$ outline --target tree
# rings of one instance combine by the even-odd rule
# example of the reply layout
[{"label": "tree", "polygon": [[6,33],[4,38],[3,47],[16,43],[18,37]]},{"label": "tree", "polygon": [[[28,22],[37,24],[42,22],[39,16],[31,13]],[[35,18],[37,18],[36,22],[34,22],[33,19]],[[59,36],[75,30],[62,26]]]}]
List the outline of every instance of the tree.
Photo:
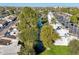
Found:
[{"label": "tree", "polygon": [[77,21],[77,16],[76,15],[72,15],[74,16],[70,16],[72,17],[70,18],[73,23],[77,24],[78,20]]},{"label": "tree", "polygon": [[38,15],[35,9],[34,11],[32,8],[26,7],[25,8],[24,7],[19,15],[19,18],[18,18],[20,21],[21,22],[24,22],[25,26],[26,25],[25,28],[24,25],[23,27],[22,25],[22,23],[21,24],[21,26],[19,23],[19,27],[20,27],[22,26],[22,27],[23,28],[24,26],[25,29],[26,26],[28,26],[31,27],[38,26],[36,24],[38,19]]},{"label": "tree", "polygon": [[10,15],[15,14],[14,11],[15,10],[9,10]]},{"label": "tree", "polygon": [[73,9],[72,9],[68,12],[73,15],[79,14],[79,9],[75,8]]},{"label": "tree", "polygon": [[79,54],[79,41],[77,40],[72,40],[69,44],[69,46],[71,54],[75,54],[73,55],[78,54]]},{"label": "tree", "polygon": [[18,19],[20,22],[18,24],[18,28],[20,31],[19,37],[21,42],[24,43],[24,46],[22,46],[19,54],[35,54],[33,47],[33,45],[35,42],[36,39],[37,41],[37,17],[36,13],[37,15],[36,11],[31,8],[27,7],[25,7],[25,9],[24,7],[18,17]]},{"label": "tree", "polygon": [[33,47],[33,43],[34,45],[35,40],[37,40],[37,31],[36,30],[32,28],[30,30],[29,28],[25,30],[21,33],[20,34],[20,38],[22,43],[23,41],[24,45],[22,48],[24,49],[21,49],[21,52],[25,54],[34,54],[35,53]]},{"label": "tree", "polygon": [[53,45],[53,42],[60,37],[58,35],[50,25],[44,25],[41,30],[41,34],[39,35],[41,35],[41,39],[45,47],[48,48],[52,45]]},{"label": "tree", "polygon": [[4,12],[5,10],[5,8],[4,7],[0,7],[0,12]]}]

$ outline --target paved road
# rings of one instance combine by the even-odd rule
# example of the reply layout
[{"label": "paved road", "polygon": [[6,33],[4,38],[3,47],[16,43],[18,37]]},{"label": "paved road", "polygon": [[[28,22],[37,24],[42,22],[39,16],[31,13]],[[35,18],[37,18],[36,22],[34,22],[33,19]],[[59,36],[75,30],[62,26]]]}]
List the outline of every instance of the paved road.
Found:
[{"label": "paved road", "polygon": [[16,21],[13,22],[11,22],[7,27],[6,25],[6,29],[5,27],[1,32],[0,30],[0,37],[4,36],[4,35],[12,26],[16,24]]}]

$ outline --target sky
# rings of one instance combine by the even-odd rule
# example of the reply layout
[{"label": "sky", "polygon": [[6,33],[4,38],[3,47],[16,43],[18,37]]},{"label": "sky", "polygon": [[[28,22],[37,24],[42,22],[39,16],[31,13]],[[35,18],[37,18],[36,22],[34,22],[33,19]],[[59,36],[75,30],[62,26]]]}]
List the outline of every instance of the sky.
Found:
[{"label": "sky", "polygon": [[69,7],[79,7],[79,3],[0,3],[0,6],[8,6],[21,7],[27,6],[30,7],[52,7],[56,6]]}]

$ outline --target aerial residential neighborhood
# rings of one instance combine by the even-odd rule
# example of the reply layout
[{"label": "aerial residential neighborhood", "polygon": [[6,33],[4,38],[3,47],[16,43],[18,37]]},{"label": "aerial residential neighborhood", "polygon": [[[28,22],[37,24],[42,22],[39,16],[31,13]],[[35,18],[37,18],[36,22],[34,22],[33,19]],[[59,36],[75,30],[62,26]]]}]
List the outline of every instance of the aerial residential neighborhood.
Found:
[{"label": "aerial residential neighborhood", "polygon": [[1,5],[0,10],[0,55],[78,55],[79,53],[79,7],[67,7],[57,6],[45,7],[43,6],[37,7],[38,6],[34,7],[27,6],[21,7],[2,7]]},{"label": "aerial residential neighborhood", "polygon": [[3,55],[10,54],[17,54],[17,53],[19,46],[17,45],[18,43],[18,39],[17,41],[18,37],[17,38],[18,32],[16,24],[17,26],[17,20],[15,19],[17,19],[16,15],[10,15],[6,16],[0,19],[0,54],[5,54]]}]

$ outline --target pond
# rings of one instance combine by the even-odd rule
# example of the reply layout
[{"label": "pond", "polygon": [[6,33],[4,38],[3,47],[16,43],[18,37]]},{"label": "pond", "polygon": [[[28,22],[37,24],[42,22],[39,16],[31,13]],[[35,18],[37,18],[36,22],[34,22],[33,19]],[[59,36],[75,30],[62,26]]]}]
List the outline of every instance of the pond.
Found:
[{"label": "pond", "polygon": [[37,38],[35,45],[34,43],[34,47],[36,54],[39,54],[45,50],[45,46],[44,48],[42,41],[40,39],[40,35],[41,29],[43,25],[42,22],[42,18],[40,17],[39,16],[37,24],[38,28],[38,40]]}]

